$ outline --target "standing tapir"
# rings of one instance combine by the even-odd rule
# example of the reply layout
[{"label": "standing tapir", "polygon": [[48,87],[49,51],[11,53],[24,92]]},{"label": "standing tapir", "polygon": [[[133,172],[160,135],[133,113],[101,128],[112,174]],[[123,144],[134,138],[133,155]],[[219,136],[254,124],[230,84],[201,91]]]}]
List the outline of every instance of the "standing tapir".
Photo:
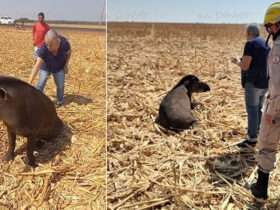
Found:
[{"label": "standing tapir", "polygon": [[160,105],[158,117],[156,119],[156,123],[167,129],[177,132],[187,129],[193,124],[196,120],[191,112],[192,107],[193,108],[191,100],[192,93],[197,92],[205,92],[210,90],[210,87],[205,83],[200,81],[196,76],[192,75],[187,75],[180,80],[168,93],[163,99]]},{"label": "standing tapir", "polygon": [[0,76],[0,120],[3,121],[7,128],[9,144],[5,159],[6,161],[13,160],[15,155],[16,135],[27,137],[27,156],[28,164],[34,167],[36,166],[35,159],[33,154],[36,143],[41,139],[46,140],[57,137],[61,130],[62,130],[63,124],[57,115],[55,107],[52,101],[45,95],[27,83],[16,78],[4,76]]}]

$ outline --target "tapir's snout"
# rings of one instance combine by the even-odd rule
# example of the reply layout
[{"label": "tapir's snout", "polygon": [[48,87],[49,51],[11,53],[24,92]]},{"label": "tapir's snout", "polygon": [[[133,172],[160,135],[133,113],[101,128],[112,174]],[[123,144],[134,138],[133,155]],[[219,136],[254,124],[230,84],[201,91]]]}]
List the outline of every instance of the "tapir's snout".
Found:
[{"label": "tapir's snout", "polygon": [[210,86],[208,84],[201,82],[200,85],[201,92],[205,92],[210,91]]},{"label": "tapir's snout", "polygon": [[210,91],[210,88],[208,84],[203,82],[199,82],[201,81],[198,82],[194,84],[193,83],[192,90],[194,92],[199,92],[197,93],[201,92],[205,92]]}]

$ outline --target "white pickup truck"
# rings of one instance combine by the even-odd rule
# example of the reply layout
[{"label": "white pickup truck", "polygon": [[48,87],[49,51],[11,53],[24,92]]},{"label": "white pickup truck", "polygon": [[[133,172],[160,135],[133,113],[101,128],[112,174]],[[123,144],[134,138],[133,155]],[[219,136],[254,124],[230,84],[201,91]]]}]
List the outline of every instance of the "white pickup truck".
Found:
[{"label": "white pickup truck", "polygon": [[15,22],[15,20],[10,17],[6,16],[4,16],[0,18],[0,24],[6,24],[7,25],[16,23]]}]

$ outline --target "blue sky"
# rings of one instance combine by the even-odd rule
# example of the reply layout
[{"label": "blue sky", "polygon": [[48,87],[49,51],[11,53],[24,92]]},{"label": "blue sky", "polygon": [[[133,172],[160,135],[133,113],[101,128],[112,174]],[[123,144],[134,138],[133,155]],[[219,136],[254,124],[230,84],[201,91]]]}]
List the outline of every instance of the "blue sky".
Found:
[{"label": "blue sky", "polygon": [[43,1],[37,0],[0,0],[0,16],[4,16],[6,15],[11,16],[15,18],[22,17],[27,17],[32,19],[36,18],[38,11],[45,11],[47,19],[72,20],[89,21],[100,21],[102,14],[104,10],[105,0],[47,0]]},{"label": "blue sky", "polygon": [[107,0],[107,9],[108,21],[133,21],[156,22],[192,22],[215,23],[246,23],[255,22],[262,23],[264,14],[267,7],[274,1],[268,0]]}]

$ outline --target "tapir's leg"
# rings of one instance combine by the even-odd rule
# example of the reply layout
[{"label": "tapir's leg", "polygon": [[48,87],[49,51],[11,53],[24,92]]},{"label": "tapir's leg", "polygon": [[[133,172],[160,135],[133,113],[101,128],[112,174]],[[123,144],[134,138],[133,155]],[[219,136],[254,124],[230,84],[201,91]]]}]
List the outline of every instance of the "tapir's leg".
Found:
[{"label": "tapir's leg", "polygon": [[37,166],[35,162],[35,158],[33,154],[36,144],[36,140],[35,142],[36,139],[33,137],[28,137],[27,142],[27,156],[28,164],[33,167],[36,167]]},{"label": "tapir's leg", "polygon": [[42,140],[38,140],[37,142],[36,140],[36,149],[41,149],[45,144],[46,143]]},{"label": "tapir's leg", "polygon": [[4,158],[4,160],[9,161],[14,159],[15,155],[16,138],[16,134],[8,127],[7,126],[8,138],[9,143],[8,146],[8,150]]},{"label": "tapir's leg", "polygon": [[188,129],[196,122],[196,120],[192,113],[190,112],[188,113],[184,116],[184,117],[176,119],[171,122],[172,123],[171,126],[173,129],[177,129],[178,131]]},{"label": "tapir's leg", "polygon": [[188,118],[188,123],[187,121],[186,125],[187,123],[186,128],[189,128],[194,125],[197,121],[195,117],[194,117],[192,113],[191,112]]},{"label": "tapir's leg", "polygon": [[198,105],[194,102],[192,102],[191,105],[191,109],[193,109]]}]

